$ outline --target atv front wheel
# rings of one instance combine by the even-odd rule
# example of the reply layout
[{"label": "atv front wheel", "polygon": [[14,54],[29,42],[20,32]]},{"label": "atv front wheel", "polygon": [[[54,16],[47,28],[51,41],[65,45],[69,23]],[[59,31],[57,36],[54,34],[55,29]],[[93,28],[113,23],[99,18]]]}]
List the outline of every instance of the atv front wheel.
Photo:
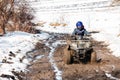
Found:
[{"label": "atv front wheel", "polygon": [[72,57],[73,51],[71,50],[65,49],[64,52],[64,62],[65,64],[69,64],[73,63],[73,55]]}]

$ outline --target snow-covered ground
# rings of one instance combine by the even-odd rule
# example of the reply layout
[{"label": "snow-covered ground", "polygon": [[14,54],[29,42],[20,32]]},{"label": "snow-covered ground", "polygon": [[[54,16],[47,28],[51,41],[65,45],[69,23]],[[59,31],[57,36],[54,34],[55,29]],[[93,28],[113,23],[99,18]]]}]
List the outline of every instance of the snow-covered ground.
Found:
[{"label": "snow-covered ground", "polygon": [[[43,40],[49,38],[49,35],[45,33],[39,34],[31,34],[23,32],[13,32],[9,33],[2,37],[0,37],[0,56],[1,54],[0,59],[0,75],[4,74],[7,75],[15,75],[10,71],[15,71],[19,72],[22,71],[24,72],[28,70],[26,70],[27,64],[28,66],[30,61],[27,57],[26,59],[26,52],[27,53],[30,51],[34,49],[35,45],[39,40]],[[0,76],[0,80],[9,80],[6,78],[1,78]],[[24,61],[20,61],[20,59],[22,59],[23,58],[23,60]],[[25,57],[24,59],[23,57],[25,56]],[[14,79],[17,80],[17,79],[18,78]]]},{"label": "snow-covered ground", "polygon": [[[39,29],[50,32],[63,33],[67,33],[71,34],[75,27],[76,22],[78,21],[82,21],[88,31],[100,31],[100,33],[92,34],[92,37],[97,40],[99,41],[103,41],[110,46],[107,47],[110,48],[111,51],[113,51],[112,54],[118,57],[120,57],[120,12],[120,8],[119,6],[115,7],[108,7],[108,6],[111,2],[111,0],[35,0],[40,2],[33,2],[32,6],[35,7],[36,11],[35,18],[33,21],[36,23],[43,23],[42,26],[37,26],[37,29]],[[0,75],[4,74],[13,75],[11,71],[13,70],[18,71],[25,71],[26,69],[26,67],[29,63],[29,59],[25,58],[21,63],[20,59],[27,55],[25,54],[35,48],[35,43],[39,41],[40,40],[44,40],[48,38],[49,38],[50,35],[45,33],[39,34],[31,34],[23,32],[12,32],[14,33],[9,33],[4,36],[0,37]],[[56,66],[54,66],[55,70],[57,70],[57,72],[56,76],[60,77],[61,79],[61,73]],[[52,23],[58,23],[61,25],[57,26],[53,26],[49,25]],[[1,78],[0,76],[0,80],[8,80],[5,78]],[[54,65],[54,61],[50,62]],[[10,56],[11,53],[13,53],[13,56]],[[63,24],[66,24],[64,27]],[[101,4],[103,3],[104,5]],[[85,5],[80,5],[83,4]],[[52,47],[51,48],[53,51]],[[52,54],[51,52],[51,54],[50,57]],[[34,0],[30,0],[32,1]],[[46,4],[47,2],[47,6]]]}]

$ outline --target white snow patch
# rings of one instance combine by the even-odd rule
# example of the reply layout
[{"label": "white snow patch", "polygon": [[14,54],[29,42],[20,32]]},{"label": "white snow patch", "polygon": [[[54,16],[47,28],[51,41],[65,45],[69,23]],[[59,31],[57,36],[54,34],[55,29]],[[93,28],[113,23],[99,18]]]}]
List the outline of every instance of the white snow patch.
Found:
[{"label": "white snow patch", "polygon": [[62,75],[62,71],[59,70],[53,58],[53,55],[55,54],[53,54],[55,50],[55,49],[59,43],[57,44],[56,42],[54,43],[51,45],[50,46],[47,42],[46,45],[47,46],[51,49],[49,55],[50,62],[52,66],[54,69],[55,74],[56,76],[56,80],[62,80],[62,76],[60,75]]},{"label": "white snow patch", "polygon": [[106,76],[111,79],[116,80],[120,80],[120,79],[112,76],[111,74],[105,73]]},{"label": "white snow patch", "polygon": [[[21,60],[25,55],[26,57],[26,52],[28,52],[32,50],[33,49],[34,49],[36,43],[40,40],[48,39],[50,37],[47,33],[35,34],[30,34],[30,33],[15,31],[17,32],[11,32],[7,34],[4,36],[0,37],[0,56],[1,54],[0,59],[0,75],[4,74],[13,75],[11,71],[14,69],[14,70],[19,72],[22,71],[26,71],[26,68],[29,63],[30,65],[29,60],[30,59],[24,58],[22,62],[20,62],[20,58]],[[3,59],[9,62],[11,62],[10,64],[5,62],[3,64],[2,60],[3,62]],[[10,52],[11,52],[16,56],[9,56]],[[9,79],[5,78],[0,77],[0,80],[4,80],[4,79],[8,80]]]}]

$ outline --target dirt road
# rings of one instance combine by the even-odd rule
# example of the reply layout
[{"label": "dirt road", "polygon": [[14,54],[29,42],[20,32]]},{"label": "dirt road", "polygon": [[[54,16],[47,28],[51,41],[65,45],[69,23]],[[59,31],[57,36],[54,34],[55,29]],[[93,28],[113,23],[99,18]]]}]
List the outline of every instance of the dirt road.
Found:
[{"label": "dirt road", "polygon": [[65,39],[70,37],[69,35],[57,34],[50,34],[53,35],[49,40],[39,42],[36,46],[36,50],[33,55],[32,53],[32,58],[31,65],[28,66],[28,70],[30,70],[24,75],[24,79],[27,80],[119,80],[120,78],[120,59],[110,54],[112,53],[106,48],[107,46],[102,42],[98,42],[94,40],[91,42],[93,42],[93,46],[94,50],[100,55],[98,56],[102,58],[102,61],[99,63],[89,63],[85,64],[81,63],[76,63],[68,65],[63,62],[63,49],[65,48],[66,44],[64,44],[60,45],[59,42],[61,40],[65,40]]}]

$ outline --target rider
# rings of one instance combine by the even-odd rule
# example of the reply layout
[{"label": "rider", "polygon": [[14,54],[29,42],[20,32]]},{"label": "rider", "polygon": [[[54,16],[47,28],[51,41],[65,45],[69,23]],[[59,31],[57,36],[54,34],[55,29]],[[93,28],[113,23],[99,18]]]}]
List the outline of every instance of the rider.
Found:
[{"label": "rider", "polygon": [[80,21],[79,20],[76,24],[76,27],[73,32],[72,35],[79,35],[79,38],[82,39],[83,39],[84,34],[88,34],[88,33],[84,27],[83,23]]},{"label": "rider", "polygon": [[[84,34],[88,35],[89,33],[89,31],[88,33],[84,27],[83,23],[80,21],[79,20],[76,24],[76,27],[73,32],[72,35],[78,35],[79,39],[83,39]],[[97,53],[96,55],[96,61],[99,62],[101,61],[101,59]],[[76,39],[76,38],[75,37],[75,39]]]}]

